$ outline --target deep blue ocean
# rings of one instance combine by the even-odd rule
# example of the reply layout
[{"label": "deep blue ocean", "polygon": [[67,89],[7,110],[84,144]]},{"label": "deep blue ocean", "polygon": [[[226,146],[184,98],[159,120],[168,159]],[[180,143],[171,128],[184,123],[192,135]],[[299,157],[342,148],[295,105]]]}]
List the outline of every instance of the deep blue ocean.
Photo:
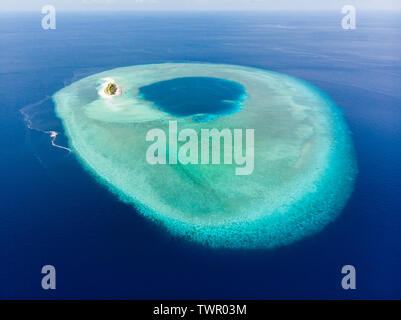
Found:
[{"label": "deep blue ocean", "polygon": [[[57,30],[42,30],[41,25],[42,14],[38,13],[4,13],[0,15],[0,275],[0,298],[79,299],[84,298],[189,299],[193,298],[290,299],[322,299],[401,298],[401,14],[358,12],[356,30],[342,30],[341,25],[342,13],[285,13],[57,13]],[[354,193],[340,217],[323,231],[289,246],[272,250],[250,251],[215,250],[177,239],[135,212],[133,208],[121,202],[85,171],[72,154],[51,145],[49,136],[40,130],[63,130],[52,112],[51,95],[72,82],[89,75],[117,67],[161,62],[204,62],[233,64],[263,68],[288,74],[308,81],[326,91],[343,111],[353,136],[359,169]],[[41,267],[48,264],[54,265],[57,273],[57,289],[44,291],[41,286]],[[356,290],[343,290],[341,268],[348,263],[356,267]],[[26,122],[20,109],[30,110]],[[61,135],[56,143],[67,143]]]}]

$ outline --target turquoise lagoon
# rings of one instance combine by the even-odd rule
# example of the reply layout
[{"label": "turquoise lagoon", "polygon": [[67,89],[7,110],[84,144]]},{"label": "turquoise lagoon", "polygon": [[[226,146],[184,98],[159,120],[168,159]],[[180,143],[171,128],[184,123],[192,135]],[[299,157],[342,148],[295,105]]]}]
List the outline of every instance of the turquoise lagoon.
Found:
[{"label": "turquoise lagoon", "polygon": [[[171,233],[211,247],[240,248],[271,248],[289,244],[321,230],[339,215],[351,195],[357,170],[351,137],[340,110],[325,93],[305,81],[275,72],[233,65],[201,64],[184,63],[180,64],[167,63],[118,68],[93,75],[73,83],[53,95],[57,115],[62,121],[70,146],[85,167],[122,200],[134,205],[141,214],[158,223]],[[202,129],[255,129],[254,172],[247,176],[235,176],[235,165],[181,165],[149,165],[146,160],[146,152],[149,145],[145,138],[148,131],[155,128],[164,129],[167,133],[170,119],[177,121],[179,129],[190,128],[198,132]],[[123,91],[123,95],[106,99],[96,94],[106,78],[113,78]]]}]

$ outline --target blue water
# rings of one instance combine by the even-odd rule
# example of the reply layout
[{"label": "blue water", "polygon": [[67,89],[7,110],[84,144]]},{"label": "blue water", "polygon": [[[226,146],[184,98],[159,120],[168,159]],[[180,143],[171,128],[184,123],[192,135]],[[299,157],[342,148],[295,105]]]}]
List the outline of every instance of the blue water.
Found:
[{"label": "blue water", "polygon": [[[72,14],[57,13],[57,30],[42,31],[40,14],[2,14],[0,21],[0,91],[2,95],[0,103],[0,180],[0,298],[342,298],[401,298],[401,200],[401,107],[401,16],[389,13],[358,13],[357,29],[346,31],[340,28],[341,13],[240,13],[158,14],[154,13]],[[41,129],[48,127],[61,131],[61,125],[51,112],[52,102],[48,97],[71,82],[97,72],[134,64],[193,61],[247,65],[281,72],[309,81],[327,92],[343,111],[353,135],[359,170],[354,194],[339,219],[320,233],[290,246],[270,251],[242,251],[212,250],[173,238],[134,212],[132,208],[119,201],[87,173],[72,155],[50,145],[48,136],[39,131],[28,130],[19,109],[38,102],[39,109],[34,115],[34,124]],[[57,288],[54,292],[41,290],[41,267],[46,264],[55,265],[57,272]],[[353,264],[357,271],[357,291],[344,291],[341,287],[341,266]]]},{"label": "blue water", "polygon": [[203,118],[209,115],[224,115],[231,114],[240,110],[242,101],[246,98],[245,88],[241,84],[224,79],[205,77],[184,77],[164,81],[160,81],[140,88],[139,93],[142,99],[152,102],[158,108],[175,116],[180,116],[199,115]]}]

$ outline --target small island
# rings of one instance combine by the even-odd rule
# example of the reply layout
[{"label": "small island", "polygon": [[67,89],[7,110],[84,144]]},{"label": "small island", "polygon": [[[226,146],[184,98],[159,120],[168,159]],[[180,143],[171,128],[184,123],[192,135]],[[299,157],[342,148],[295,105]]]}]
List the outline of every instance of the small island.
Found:
[{"label": "small island", "polygon": [[108,98],[122,95],[122,90],[112,78],[104,78],[105,82],[102,86],[102,87],[99,92],[98,90],[99,95],[103,97],[104,98]]},{"label": "small island", "polygon": [[106,94],[111,95],[115,95],[117,92],[118,88],[116,84],[114,83],[109,83],[104,91]]}]

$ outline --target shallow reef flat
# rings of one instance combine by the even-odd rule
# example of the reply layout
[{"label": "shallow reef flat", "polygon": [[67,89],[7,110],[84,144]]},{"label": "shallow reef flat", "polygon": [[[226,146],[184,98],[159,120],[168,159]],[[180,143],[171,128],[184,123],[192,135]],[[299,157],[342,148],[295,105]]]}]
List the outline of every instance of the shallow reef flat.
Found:
[{"label": "shallow reef flat", "polygon": [[[183,63],[179,64],[165,63],[118,68],[87,77],[64,88],[53,96],[57,115],[62,121],[72,149],[85,167],[122,200],[134,205],[141,214],[161,224],[171,233],[211,247],[240,248],[271,248],[288,244],[319,231],[339,215],[352,192],[357,169],[351,138],[341,112],[329,97],[319,89],[304,81],[282,74],[259,69],[229,65]],[[145,160],[149,142],[145,140],[148,130],[159,128],[168,132],[169,120],[177,121],[179,129],[190,128],[199,133],[201,129],[255,129],[254,170],[251,175],[235,175],[236,164],[215,165],[183,164],[151,165]],[[199,114],[179,116],[164,111],[141,97],[139,89],[159,82],[185,77],[207,77],[227,80],[240,84],[247,92],[241,108],[232,113],[210,118],[210,121],[196,121]],[[123,95],[105,99],[97,94],[105,78],[113,78],[123,91]]]}]

